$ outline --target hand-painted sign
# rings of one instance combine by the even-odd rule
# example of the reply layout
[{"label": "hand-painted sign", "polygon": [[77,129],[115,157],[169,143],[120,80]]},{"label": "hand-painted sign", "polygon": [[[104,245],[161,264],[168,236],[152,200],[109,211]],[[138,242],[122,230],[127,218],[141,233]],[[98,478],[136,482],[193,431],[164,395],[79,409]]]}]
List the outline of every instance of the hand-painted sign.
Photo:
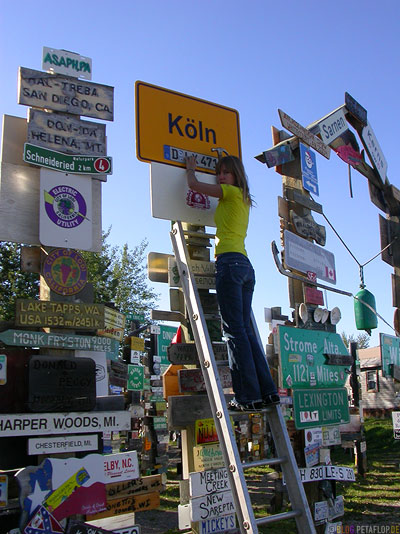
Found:
[{"label": "hand-painted sign", "polygon": [[33,412],[47,412],[88,411],[94,409],[96,402],[96,367],[94,361],[89,358],[81,358],[37,355],[30,358],[28,370],[29,393],[28,398],[28,407]]},{"label": "hand-painted sign", "polygon": [[145,347],[145,340],[142,338],[134,336],[131,336],[130,339],[130,346],[131,350],[142,351],[144,351]]},{"label": "hand-painted sign", "polygon": [[90,117],[113,121],[114,95],[114,88],[109,86],[96,84],[64,75],[47,73],[26,68],[20,66],[19,73],[19,88],[18,103],[24,105]]},{"label": "hand-painted sign", "polygon": [[[197,153],[199,164],[205,172],[214,173],[212,162],[217,154],[211,150],[220,146],[230,154],[241,157],[239,115],[236,110],[229,108],[194,97],[142,82],[136,81],[136,120],[137,158],[143,161],[165,163],[181,167],[186,165],[179,156],[180,152],[189,154]],[[173,157],[176,150],[177,158]]]},{"label": "hand-painted sign", "polygon": [[301,389],[293,390],[293,403],[296,429],[302,429],[324,425],[334,425],[346,423],[350,421],[348,401],[348,394],[346,388],[332,388],[330,389],[312,389],[307,390]]},{"label": "hand-painted sign", "polygon": [[112,174],[112,158],[104,156],[101,157],[89,155],[70,155],[40,147],[32,144],[24,143],[24,149],[23,160],[28,163],[53,170],[63,172],[70,172],[76,174],[88,174],[92,175],[101,174]]},{"label": "hand-painted sign", "polygon": [[35,109],[30,109],[28,115],[28,122],[27,143],[52,150],[58,150],[67,154],[80,154],[96,156],[107,156],[106,143],[106,125],[102,123],[97,123],[88,121],[84,121],[72,115],[63,115],[56,113],[50,113]]},{"label": "hand-painted sign", "polygon": [[342,107],[335,111],[327,117],[322,120],[318,122],[319,131],[322,139],[325,144],[328,145],[332,142],[338,137],[342,135],[344,131],[348,130],[348,124],[345,118],[344,113],[344,108]]},{"label": "hand-painted sign", "polygon": [[76,251],[72,249],[67,249],[57,248],[48,253],[42,267],[42,273],[45,280],[50,289],[55,292],[62,295],[72,295],[77,293],[85,287],[87,280],[87,266],[83,257]]},{"label": "hand-painted sign", "polygon": [[73,174],[64,174],[59,172],[40,168],[40,198],[39,237],[42,244],[48,246],[63,246],[85,250],[90,250],[92,243],[92,192],[91,181],[86,177]]},{"label": "hand-painted sign", "polygon": [[213,493],[191,499],[191,519],[193,522],[206,520],[230,514],[235,512],[235,509],[232,492],[225,492]]},{"label": "hand-painted sign", "polygon": [[213,417],[208,419],[200,419],[196,420],[195,425],[195,437],[196,445],[203,444],[218,443],[219,441]]},{"label": "hand-painted sign", "polygon": [[[55,518],[60,521],[60,520],[75,514],[86,515],[98,513],[106,509],[106,493],[104,484],[97,482],[87,487],[77,487],[69,497],[61,502],[56,509],[52,512]],[[56,491],[45,500],[50,500],[54,493],[58,492],[59,487]]]},{"label": "hand-painted sign", "polygon": [[77,435],[57,437],[33,438],[28,440],[28,455],[51,454],[59,454],[67,452],[80,452],[94,450],[98,450],[98,438],[97,433],[93,435]]},{"label": "hand-painted sign", "polygon": [[105,328],[97,331],[98,334],[107,337],[116,339],[121,342],[123,339],[125,328],[126,320],[125,315],[113,309],[106,306],[104,310]]},{"label": "hand-painted sign", "polygon": [[69,51],[50,48],[48,47],[43,47],[42,62],[42,66],[43,70],[64,74],[89,80],[92,79],[92,59]]},{"label": "hand-painted sign", "polygon": [[214,444],[200,445],[193,447],[194,467],[196,471],[203,471],[211,469],[217,469],[225,466],[224,461],[220,447],[218,442]]},{"label": "hand-painted sign", "polygon": [[221,469],[211,470],[200,472],[189,473],[189,491],[190,497],[196,497],[216,492],[227,491],[231,491],[227,469],[222,467]]},{"label": "hand-painted sign", "polygon": [[395,365],[400,367],[400,339],[397,337],[380,333],[380,348],[382,364],[382,372],[383,376],[393,376],[393,372],[391,366]]},{"label": "hand-painted sign", "polygon": [[233,514],[226,515],[205,520],[199,523],[199,534],[218,534],[216,533],[231,531],[231,530],[235,531],[236,527],[236,516],[233,512]]},{"label": "hand-painted sign", "polygon": [[344,366],[326,365],[324,353],[349,355],[340,334],[282,326],[279,324],[279,350],[283,379],[283,387],[298,388],[343,386],[347,378]]},{"label": "hand-painted sign", "polygon": [[50,334],[39,332],[16,330],[7,330],[0,333],[0,341],[7,345],[16,346],[38,347],[59,348],[78,350],[112,352],[118,350],[119,344],[117,341],[109,338],[94,336],[84,336],[69,334],[54,333]]},{"label": "hand-painted sign", "polygon": [[160,504],[160,497],[159,492],[153,492],[148,494],[139,495],[131,497],[125,497],[121,499],[115,499],[107,502],[107,510],[103,512],[94,515],[90,515],[86,518],[91,521],[108,517],[115,517],[119,515],[143,511],[158,508]]},{"label": "hand-painted sign", "polygon": [[327,146],[317,137],[310,131],[302,126],[296,121],[288,115],[281,110],[279,108],[278,111],[282,125],[295,135],[305,143],[313,148],[326,158],[329,159],[330,155],[330,148]]},{"label": "hand-painted sign", "polygon": [[67,434],[80,433],[101,432],[104,430],[112,430],[119,431],[130,430],[131,418],[129,412],[121,411],[116,411],[112,412],[86,412],[58,414],[59,413],[50,413],[32,414],[28,413],[12,414],[0,414],[0,437],[6,437],[52,434]]},{"label": "hand-painted sign", "polygon": [[62,302],[38,300],[17,299],[16,304],[16,317],[15,321],[17,326],[40,326],[64,328],[85,329],[91,329],[102,328],[104,325],[104,305],[100,304],[90,304],[70,302]]},{"label": "hand-painted sign", "polygon": [[317,173],[316,158],[315,152],[310,149],[301,143],[299,143],[300,153],[300,158],[302,177],[303,188],[308,191],[316,195],[319,195],[318,177]]},{"label": "hand-painted sign", "polygon": [[161,475],[151,475],[122,482],[107,484],[106,489],[107,499],[111,500],[123,497],[129,497],[135,495],[149,493],[156,491],[160,491],[164,488]]},{"label": "hand-painted sign", "polygon": [[316,273],[317,278],[331,283],[336,285],[336,280],[335,259],[333,254],[325,249],[306,240],[285,229],[284,233],[285,255],[285,264],[290,268],[306,273],[310,271]]}]

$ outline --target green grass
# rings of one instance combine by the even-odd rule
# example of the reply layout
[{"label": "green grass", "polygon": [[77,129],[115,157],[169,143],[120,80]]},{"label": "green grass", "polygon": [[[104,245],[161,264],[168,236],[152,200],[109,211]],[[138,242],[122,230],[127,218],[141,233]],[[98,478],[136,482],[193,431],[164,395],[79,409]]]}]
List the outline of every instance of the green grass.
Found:
[{"label": "green grass", "polygon": [[[345,515],[333,521],[343,521],[343,525],[363,524],[386,525],[390,524],[400,525],[400,440],[394,440],[391,419],[366,419],[364,426],[367,445],[367,461],[368,469],[365,477],[358,476],[353,456],[340,447],[336,447],[331,450],[332,464],[353,467],[356,473],[356,481],[351,483],[337,483],[336,488],[337,495],[343,495],[345,506]],[[167,490],[161,494],[161,504],[160,508],[166,511],[176,511],[180,500],[178,478],[175,469],[171,469],[168,474],[168,483]],[[297,534],[296,521],[291,519],[259,527],[260,534]],[[256,487],[262,476],[269,468],[256,468],[245,472],[249,480],[249,487]],[[255,493],[252,498],[256,517],[266,516],[269,512]],[[163,534],[179,534],[179,530],[168,530]]]}]

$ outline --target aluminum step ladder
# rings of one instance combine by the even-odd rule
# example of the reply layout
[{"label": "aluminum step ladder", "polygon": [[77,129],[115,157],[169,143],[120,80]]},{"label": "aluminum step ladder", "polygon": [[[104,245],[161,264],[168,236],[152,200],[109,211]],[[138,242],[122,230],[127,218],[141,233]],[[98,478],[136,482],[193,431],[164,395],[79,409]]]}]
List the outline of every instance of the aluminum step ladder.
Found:
[{"label": "aluminum step ladder", "polygon": [[[294,455],[280,407],[276,405],[265,409],[278,458],[242,463],[237,446],[225,398],[213,352],[212,346],[194,277],[190,269],[190,260],[181,222],[175,222],[171,232],[171,239],[184,295],[201,367],[225,465],[227,469],[241,534],[258,534],[258,526],[290,518],[295,518],[299,534],[315,534],[316,532]],[[264,465],[268,466],[280,464],[285,479],[292,511],[258,518],[255,518],[244,474],[244,469]],[[253,315],[252,320],[254,330],[261,344],[261,340]]]}]

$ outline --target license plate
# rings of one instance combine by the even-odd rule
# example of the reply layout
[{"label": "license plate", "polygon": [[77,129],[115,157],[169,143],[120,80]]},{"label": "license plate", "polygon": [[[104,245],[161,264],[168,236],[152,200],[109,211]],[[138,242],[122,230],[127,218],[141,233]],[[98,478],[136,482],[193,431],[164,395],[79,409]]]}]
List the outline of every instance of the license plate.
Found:
[{"label": "license plate", "polygon": [[185,163],[185,158],[192,156],[196,156],[196,163],[197,167],[209,170],[214,170],[217,162],[217,158],[215,157],[189,151],[175,147],[164,145],[164,158],[167,160],[176,162]]}]

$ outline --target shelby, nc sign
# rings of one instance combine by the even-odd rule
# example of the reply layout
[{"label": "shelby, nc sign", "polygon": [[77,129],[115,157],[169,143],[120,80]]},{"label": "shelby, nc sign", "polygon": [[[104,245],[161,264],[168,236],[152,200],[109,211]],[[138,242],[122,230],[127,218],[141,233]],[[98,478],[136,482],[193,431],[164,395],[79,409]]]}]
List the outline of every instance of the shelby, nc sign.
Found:
[{"label": "shelby, nc sign", "polygon": [[319,388],[344,386],[347,376],[345,366],[327,365],[324,354],[348,355],[347,350],[339,334],[295,328],[291,327],[279,326],[279,350],[283,380],[283,387],[296,388],[307,388],[312,387]]}]

